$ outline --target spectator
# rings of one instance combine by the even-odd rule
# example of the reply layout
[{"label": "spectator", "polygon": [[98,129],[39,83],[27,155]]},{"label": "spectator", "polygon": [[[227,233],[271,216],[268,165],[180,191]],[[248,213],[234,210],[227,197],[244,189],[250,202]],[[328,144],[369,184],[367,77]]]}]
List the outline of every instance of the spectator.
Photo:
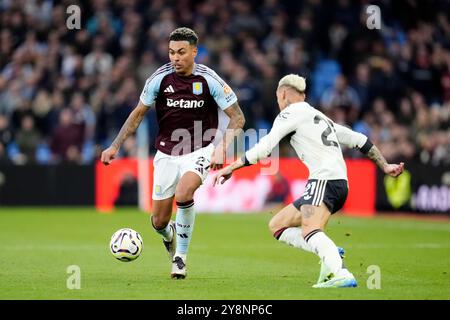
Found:
[{"label": "spectator", "polygon": [[238,65],[235,70],[233,74],[231,79],[230,84],[234,91],[239,97],[239,103],[245,116],[246,120],[246,127],[254,128],[255,114],[254,116],[253,106],[259,102],[259,94],[256,87],[251,78],[250,80],[248,69],[242,65]]},{"label": "spectator", "polygon": [[84,135],[84,125],[79,123],[75,123],[73,112],[69,109],[63,109],[60,114],[59,120],[59,124],[52,135],[51,140],[51,148],[53,155],[53,161],[57,163],[69,159],[74,160],[80,152],[82,146]]},{"label": "spectator", "polygon": [[12,163],[8,156],[7,157],[6,150],[4,144],[0,142],[0,165],[8,165]]},{"label": "spectator", "polygon": [[94,38],[93,51],[86,56],[84,60],[84,73],[87,75],[92,75],[101,74],[109,72],[112,68],[113,62],[113,57],[109,54],[104,51],[105,44],[105,40],[100,36]]},{"label": "spectator", "polygon": [[[421,10],[427,6],[400,2],[379,2],[383,13],[383,28],[379,31],[366,29],[366,2],[340,0],[333,4],[319,0],[297,1],[266,0],[255,9],[256,1],[170,1],[154,0],[148,5],[143,1],[82,1],[82,28],[74,32],[66,28],[66,1],[31,0],[27,1],[0,1],[0,138],[7,155],[12,157],[18,131],[22,131],[22,120],[30,116],[39,135],[39,144],[54,144],[55,159],[90,162],[96,159],[82,148],[91,145],[91,149],[98,149],[115,135],[136,103],[144,82],[159,66],[168,61],[167,36],[178,24],[194,27],[200,36],[198,62],[217,68],[236,92],[247,119],[247,128],[263,128],[274,120],[274,90],[280,77],[287,73],[299,73],[308,78],[308,94],[316,106],[322,108],[333,120],[370,134],[393,157],[412,157],[431,164],[448,163],[450,107],[450,43],[449,0],[440,1],[434,10]],[[73,111],[69,125],[62,126],[59,119],[68,117],[64,107]],[[153,109],[148,116],[150,122],[154,121],[155,113]],[[65,131],[73,134],[71,138],[64,137]],[[348,156],[357,156],[349,151]]]},{"label": "spectator", "polygon": [[353,81],[352,86],[355,90],[361,103],[361,108],[363,112],[367,110],[372,99],[373,99],[371,90],[370,75],[371,69],[370,71],[370,66],[366,63],[359,63],[356,69],[356,73],[355,78]]},{"label": "spectator", "polygon": [[119,190],[118,198],[115,201],[115,206],[136,206],[138,203],[138,197],[137,199],[138,191],[138,184],[136,178],[130,173],[126,173],[122,179]]},{"label": "spectator", "polygon": [[270,192],[268,194],[266,198],[266,204],[275,203],[284,204],[284,202],[288,196],[290,191],[290,187],[288,182],[285,177],[279,173],[277,173],[274,177]]},{"label": "spectator", "polygon": [[13,133],[9,125],[9,118],[4,115],[0,114],[0,142],[3,146],[7,146],[9,143],[13,141]]},{"label": "spectator", "polygon": [[352,124],[357,120],[358,113],[360,109],[361,104],[358,96],[355,90],[347,85],[347,80],[344,75],[340,75],[336,78],[334,87],[328,89],[324,93],[321,99],[321,106],[327,114],[329,114],[333,119],[333,114],[336,109],[343,109],[346,113],[346,122]]},{"label": "spectator", "polygon": [[39,143],[40,139],[40,133],[36,130],[33,117],[29,116],[23,116],[22,121],[21,128],[17,131],[15,139],[20,151],[24,156],[25,162],[30,163],[35,162],[36,157],[35,156],[37,147]]},{"label": "spectator", "polygon": [[95,125],[96,121],[94,112],[92,110],[91,106],[86,103],[84,96],[82,93],[77,92],[72,95],[71,103],[70,106],[72,110],[74,118],[74,123],[84,127],[85,131],[83,134],[84,140],[90,141],[94,138],[95,130]]}]

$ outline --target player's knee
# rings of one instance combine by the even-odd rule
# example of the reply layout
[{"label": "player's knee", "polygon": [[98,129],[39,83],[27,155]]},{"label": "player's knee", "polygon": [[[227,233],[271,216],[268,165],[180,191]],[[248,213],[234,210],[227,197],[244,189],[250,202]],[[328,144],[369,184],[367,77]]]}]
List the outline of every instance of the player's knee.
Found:
[{"label": "player's knee", "polygon": [[319,225],[311,225],[307,226],[302,226],[302,237],[305,238],[313,232],[316,232],[318,230],[322,230],[321,226]]},{"label": "player's knee", "polygon": [[305,228],[303,225],[302,228],[301,236],[304,238],[309,234],[311,230],[309,228]]},{"label": "player's knee", "polygon": [[188,186],[183,186],[185,187],[181,187],[177,188],[175,196],[176,202],[183,202],[181,203],[187,202],[192,200],[194,195],[195,189],[195,188]]},{"label": "player's knee", "polygon": [[268,226],[271,233],[274,237],[274,238],[278,240],[283,232],[287,229],[287,226],[280,221],[280,219],[278,219],[275,217],[271,219]]},{"label": "player's knee", "polygon": [[157,214],[153,214],[150,219],[154,229],[158,230],[163,229],[166,227],[170,220],[170,215],[168,219],[167,218]]},{"label": "player's knee", "polygon": [[275,217],[273,217],[269,222],[268,226],[271,233],[274,234],[282,227],[279,223]]},{"label": "player's knee", "polygon": [[301,234],[304,239],[309,233],[315,229],[314,226],[315,225],[309,222],[311,221],[303,221],[302,227],[301,230],[302,231]]}]

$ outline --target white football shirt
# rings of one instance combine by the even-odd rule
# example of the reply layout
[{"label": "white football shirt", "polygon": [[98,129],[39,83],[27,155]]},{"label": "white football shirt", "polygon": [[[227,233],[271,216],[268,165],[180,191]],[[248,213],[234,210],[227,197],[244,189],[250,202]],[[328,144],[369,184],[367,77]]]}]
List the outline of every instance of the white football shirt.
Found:
[{"label": "white football shirt", "polygon": [[309,171],[309,179],[332,180],[343,179],[347,180],[347,172],[340,144],[353,148],[359,148],[363,147],[367,140],[366,136],[360,133],[355,132],[341,125],[335,123],[321,112],[311,106],[306,102],[298,102],[290,105],[280,112],[274,122],[270,133],[264,137],[251,149],[246,152],[246,157],[251,164],[255,164],[259,160],[268,157],[272,151],[282,138],[293,132],[290,142],[300,159],[307,167]]}]

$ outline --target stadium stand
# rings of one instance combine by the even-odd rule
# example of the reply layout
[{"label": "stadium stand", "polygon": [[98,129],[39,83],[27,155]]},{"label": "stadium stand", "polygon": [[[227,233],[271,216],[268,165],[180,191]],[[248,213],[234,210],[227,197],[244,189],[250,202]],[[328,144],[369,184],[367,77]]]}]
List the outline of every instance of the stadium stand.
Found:
[{"label": "stadium stand", "polygon": [[[450,164],[450,1],[439,0],[421,1],[372,1],[381,8],[383,24],[381,30],[369,30],[366,26],[365,1],[338,0],[332,3],[320,0],[287,1],[279,0],[254,1],[226,0],[192,1],[95,0],[91,1],[0,0],[0,163],[92,163],[97,159],[102,148],[109,144],[137,102],[146,78],[160,65],[167,62],[167,40],[170,32],[178,26],[192,27],[201,37],[197,62],[208,65],[219,72],[236,92],[247,119],[247,127],[268,128],[277,113],[275,91],[278,79],[288,73],[299,73],[308,79],[308,100],[338,122],[369,135],[389,161],[414,159],[426,164]],[[82,23],[80,31],[66,28],[66,7],[76,3],[81,7]],[[132,139],[123,150],[123,156],[133,156],[136,148]],[[155,115],[153,110],[148,114],[152,140],[155,135]],[[358,157],[353,152],[347,151],[347,157]]]}]

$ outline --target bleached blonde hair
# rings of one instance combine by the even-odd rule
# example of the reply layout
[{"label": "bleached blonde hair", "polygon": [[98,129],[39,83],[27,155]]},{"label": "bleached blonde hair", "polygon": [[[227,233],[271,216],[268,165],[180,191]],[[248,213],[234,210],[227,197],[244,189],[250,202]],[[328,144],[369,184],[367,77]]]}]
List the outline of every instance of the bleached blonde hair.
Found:
[{"label": "bleached blonde hair", "polygon": [[279,81],[278,88],[285,86],[290,87],[296,90],[301,93],[304,93],[306,89],[306,79],[296,74],[290,74],[285,76]]}]

